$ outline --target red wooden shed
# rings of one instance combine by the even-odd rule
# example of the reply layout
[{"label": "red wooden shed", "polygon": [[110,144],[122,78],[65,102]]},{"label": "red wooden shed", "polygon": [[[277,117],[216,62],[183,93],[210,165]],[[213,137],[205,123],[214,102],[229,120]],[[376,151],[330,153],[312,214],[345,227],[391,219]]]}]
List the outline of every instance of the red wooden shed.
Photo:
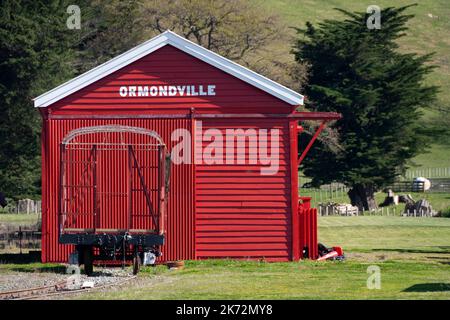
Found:
[{"label": "red wooden shed", "polygon": [[[311,142],[315,139],[327,121],[340,118],[338,114],[296,112],[296,108],[303,103],[303,96],[287,88],[168,31],[34,99],[43,119],[42,139],[42,262],[66,262],[73,247],[59,242],[62,229],[76,226],[106,234],[108,228],[148,229],[158,225],[158,232],[164,235],[161,261],[186,259],[223,258],[265,259],[269,261],[297,260],[305,255],[314,259],[317,255],[317,230],[315,209],[309,209],[308,199],[298,196],[298,163],[308,150],[302,150],[300,159],[297,143],[301,120],[319,120],[322,124]],[[161,167],[164,161],[162,151],[170,153],[172,161]],[[163,181],[170,166],[169,188]],[[150,211],[156,211],[157,219],[152,219]]]}]

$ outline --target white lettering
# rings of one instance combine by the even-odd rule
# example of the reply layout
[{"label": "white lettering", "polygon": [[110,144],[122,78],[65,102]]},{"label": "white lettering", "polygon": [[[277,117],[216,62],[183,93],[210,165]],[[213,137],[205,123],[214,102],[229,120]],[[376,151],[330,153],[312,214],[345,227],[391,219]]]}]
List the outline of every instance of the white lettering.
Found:
[{"label": "white lettering", "polygon": [[216,86],[214,85],[168,85],[163,85],[159,86],[121,86],[119,89],[119,93],[121,97],[148,97],[149,95],[153,97],[160,96],[168,96],[172,97],[177,96],[215,96],[216,94],[215,90]]},{"label": "white lettering", "polygon": [[131,96],[136,96],[136,86],[130,86],[128,89],[128,95]]},{"label": "white lettering", "polygon": [[150,95],[153,96],[157,96],[158,94],[158,88],[155,86],[151,86],[150,89]]},{"label": "white lettering", "polygon": [[176,96],[177,94],[177,87],[175,86],[169,86],[168,89],[169,96]]},{"label": "white lettering", "polygon": [[198,92],[195,91],[195,86],[191,86],[191,95],[194,96],[198,96]]},{"label": "white lettering", "polygon": [[119,90],[119,93],[121,97],[126,97],[127,95],[127,91],[128,91],[126,86],[121,86]]},{"label": "white lettering", "polygon": [[159,86],[159,96],[167,96],[167,86]]},{"label": "white lettering", "polygon": [[180,96],[183,96],[186,88],[186,86],[177,86],[177,89]]},{"label": "white lettering", "polygon": [[147,96],[149,95],[148,88],[147,86],[138,86],[138,96]]},{"label": "white lettering", "polygon": [[210,96],[214,96],[215,94],[215,87],[217,86],[213,85],[208,85],[208,95]]}]

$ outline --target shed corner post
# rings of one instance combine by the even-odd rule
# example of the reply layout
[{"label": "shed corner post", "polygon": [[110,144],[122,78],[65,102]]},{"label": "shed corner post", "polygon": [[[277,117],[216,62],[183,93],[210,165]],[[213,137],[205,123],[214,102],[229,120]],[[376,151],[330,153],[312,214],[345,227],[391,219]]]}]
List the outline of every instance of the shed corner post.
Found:
[{"label": "shed corner post", "polygon": [[290,152],[290,164],[291,196],[291,235],[292,239],[291,248],[291,260],[296,261],[300,260],[299,236],[300,238],[299,229],[298,202],[298,167],[297,163],[298,159],[298,143],[297,120],[289,120],[289,130]]},{"label": "shed corner post", "polygon": [[[48,154],[49,150],[48,140],[49,122],[47,114],[45,111],[48,108],[39,108],[40,113],[42,118],[41,139],[41,164],[42,168],[41,173],[41,221],[47,221],[48,217],[48,200],[47,198],[49,194],[48,189]],[[41,261],[45,263],[49,261],[47,257],[48,251],[47,246],[48,240],[47,227],[47,223],[42,223],[41,238]]]},{"label": "shed corner post", "polygon": [[[191,253],[194,260],[198,260],[197,253],[197,199],[196,181],[197,169],[197,133],[198,130],[202,130],[201,125],[198,129],[196,119],[196,111],[193,106],[190,110],[190,119],[191,141],[191,162],[192,174],[191,185],[192,195],[193,229],[193,233],[191,241],[192,249]],[[200,145],[201,147],[201,140]]]}]

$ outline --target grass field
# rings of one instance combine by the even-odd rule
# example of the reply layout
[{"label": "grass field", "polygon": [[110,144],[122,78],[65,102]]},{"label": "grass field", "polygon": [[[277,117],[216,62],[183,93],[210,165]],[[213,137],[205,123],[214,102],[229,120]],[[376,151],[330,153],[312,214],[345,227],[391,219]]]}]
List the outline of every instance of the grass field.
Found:
[{"label": "grass field", "polygon": [[319,238],[326,244],[342,244],[344,247],[352,252],[374,252],[383,251],[403,253],[424,253],[428,252],[439,253],[450,253],[450,219],[446,218],[424,218],[402,217],[382,217],[378,216],[362,217],[343,217],[334,216],[330,217],[319,217]]},{"label": "grass field", "polygon": [[[163,266],[144,268],[135,281],[125,286],[109,288],[101,291],[66,297],[72,299],[266,299],[450,299],[450,219],[442,218],[425,218],[381,217],[319,217],[319,241],[329,246],[339,245],[344,248],[347,258],[345,262],[319,262],[309,261],[278,263],[224,260],[187,261],[184,270],[172,271]],[[64,267],[53,264],[30,263],[32,264],[0,264],[0,272],[64,272]],[[367,289],[368,266],[379,266],[381,274],[381,289]]]},{"label": "grass field", "polygon": [[12,225],[29,225],[36,224],[39,220],[40,222],[40,215],[34,214],[0,214],[0,224],[2,223],[6,223]]},{"label": "grass field", "polygon": [[413,159],[414,164],[419,168],[429,168],[438,167],[436,168],[450,167],[450,145],[440,144],[433,144],[427,152],[421,154]]},{"label": "grass field", "polygon": [[[324,217],[319,220],[320,227],[319,234],[320,240],[328,245],[342,245],[347,252],[347,260],[343,262],[320,262],[304,261],[297,263],[270,263],[246,261],[217,260],[203,261],[188,261],[183,270],[171,271],[162,266],[154,268],[145,268],[135,283],[120,289],[115,288],[104,292],[95,292],[72,298],[83,299],[450,299],[450,219],[436,218],[431,219],[413,218],[379,217]],[[366,284],[368,276],[367,268],[373,264],[381,268],[381,289],[368,289]]]}]

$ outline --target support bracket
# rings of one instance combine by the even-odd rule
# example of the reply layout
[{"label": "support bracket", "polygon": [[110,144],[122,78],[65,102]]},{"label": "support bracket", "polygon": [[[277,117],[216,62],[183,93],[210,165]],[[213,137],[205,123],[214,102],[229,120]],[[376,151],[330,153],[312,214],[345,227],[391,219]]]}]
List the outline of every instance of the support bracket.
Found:
[{"label": "support bracket", "polygon": [[319,135],[323,130],[328,120],[323,120],[322,122],[311,139],[306,147],[298,159],[297,164],[297,166],[301,166],[300,165],[313,144]]}]

